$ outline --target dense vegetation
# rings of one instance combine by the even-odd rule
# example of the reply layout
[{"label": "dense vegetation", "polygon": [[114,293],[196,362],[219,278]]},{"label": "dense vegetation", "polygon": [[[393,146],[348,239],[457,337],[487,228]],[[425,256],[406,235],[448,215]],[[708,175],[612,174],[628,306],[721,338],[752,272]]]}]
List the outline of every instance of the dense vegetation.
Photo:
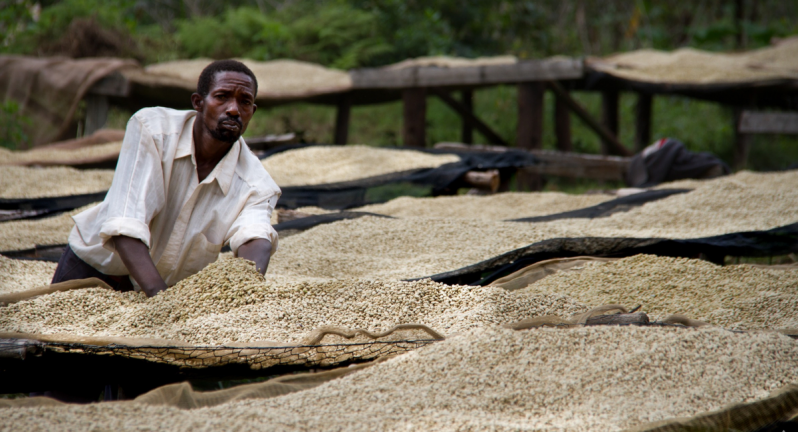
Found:
[{"label": "dense vegetation", "polygon": [[[0,0],[0,52],[40,55],[113,56],[133,57],[146,64],[180,58],[209,57],[213,58],[244,57],[260,60],[295,58],[343,69],[382,65],[424,55],[452,55],[469,57],[512,54],[524,59],[554,55],[600,55],[640,48],[672,49],[687,46],[710,50],[751,49],[767,45],[772,38],[798,33],[798,3],[775,0],[707,0],[690,3],[676,0],[571,0],[565,1],[453,0],[243,0],[221,2],[209,0]],[[685,141],[692,149],[712,151],[728,160],[731,156],[731,110],[712,104],[672,97],[656,98],[653,131],[655,137],[672,136]],[[249,134],[297,131],[308,141],[330,141],[334,114],[331,108],[295,105],[259,112]],[[400,106],[396,103],[354,109],[351,140],[377,145],[398,145],[400,138]],[[515,137],[515,89],[501,87],[476,92],[476,112],[511,142]],[[779,168],[795,162],[798,155],[796,140],[784,137],[757,137],[751,154],[751,166],[758,169]],[[428,114],[430,142],[459,140],[459,118],[439,101],[431,99]],[[573,133],[576,150],[598,152],[598,139],[575,119]],[[633,95],[622,96],[621,141],[631,143]],[[13,125],[20,121],[13,106],[2,106],[0,124]],[[2,141],[19,143],[24,137],[17,127],[3,127]],[[599,103],[596,94],[575,95],[597,115]],[[130,113],[116,112],[112,118],[115,126],[122,127]],[[546,146],[554,146],[550,119],[544,137]]]}]

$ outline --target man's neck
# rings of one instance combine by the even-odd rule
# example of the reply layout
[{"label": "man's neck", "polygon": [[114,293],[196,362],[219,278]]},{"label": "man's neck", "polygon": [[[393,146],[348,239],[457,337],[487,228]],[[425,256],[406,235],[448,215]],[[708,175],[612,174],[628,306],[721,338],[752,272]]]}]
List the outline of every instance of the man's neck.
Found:
[{"label": "man's neck", "polygon": [[192,133],[195,157],[197,165],[198,181],[202,182],[228,152],[232,148],[233,144],[220,141],[213,138],[203,125],[195,121]]}]

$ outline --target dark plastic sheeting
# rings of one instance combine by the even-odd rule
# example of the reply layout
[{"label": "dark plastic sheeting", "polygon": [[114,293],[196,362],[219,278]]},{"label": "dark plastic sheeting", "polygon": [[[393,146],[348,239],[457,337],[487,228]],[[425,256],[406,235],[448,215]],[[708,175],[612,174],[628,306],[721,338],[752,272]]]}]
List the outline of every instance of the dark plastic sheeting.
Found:
[{"label": "dark plastic sheeting", "polygon": [[502,153],[460,153],[430,149],[419,149],[422,151],[435,154],[449,154],[456,153],[462,159],[458,162],[446,164],[436,168],[420,169],[394,173],[344,182],[319,185],[282,187],[282,195],[278,205],[282,207],[293,208],[308,206],[315,206],[331,209],[342,209],[366,205],[365,192],[370,188],[381,186],[390,183],[408,183],[419,185],[432,186],[432,195],[440,195],[463,185],[459,183],[466,172],[474,170],[499,170],[502,176],[506,177],[519,168],[537,164],[538,160],[532,155],[522,151],[510,151]]},{"label": "dark plastic sheeting", "polygon": [[735,233],[696,239],[628,238],[559,238],[546,240],[520,248],[475,264],[451,271],[428,276],[432,280],[449,284],[486,285],[503,276],[540,261],[556,258],[571,257],[585,255],[608,257],[624,257],[639,254],[695,258],[701,255],[719,260],[726,256],[764,256],[781,255],[798,252],[798,223],[770,230]]},{"label": "dark plastic sheeting", "polygon": [[104,200],[107,191],[103,191],[95,193],[55,197],[24,199],[0,199],[0,210],[46,210],[51,213],[70,210],[96,202]]},{"label": "dark plastic sheeting", "polygon": [[581,218],[595,218],[606,217],[619,212],[624,212],[638,206],[674,195],[688,192],[692,189],[663,189],[643,192],[615,199],[593,206],[575,210],[549,215],[509,220],[515,222],[543,222],[562,219]]}]

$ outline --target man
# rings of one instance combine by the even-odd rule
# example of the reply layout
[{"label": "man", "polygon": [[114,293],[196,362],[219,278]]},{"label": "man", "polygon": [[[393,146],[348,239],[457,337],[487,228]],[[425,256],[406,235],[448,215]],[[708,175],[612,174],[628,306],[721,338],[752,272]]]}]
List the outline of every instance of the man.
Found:
[{"label": "man", "polygon": [[264,275],[277,242],[277,234],[270,224],[270,218],[281,191],[241,138],[256,109],[257,78],[244,64],[229,59],[211,63],[200,75],[197,91],[190,97],[194,110],[182,111],[158,107],[144,109],[136,113],[128,123],[112,186],[101,204],[74,216],[75,226],[70,234],[68,246],[58,264],[53,283],[96,276],[120,291],[136,289],[151,297],[200,270],[217,259],[223,244],[229,244],[235,256],[254,261],[259,271]]}]

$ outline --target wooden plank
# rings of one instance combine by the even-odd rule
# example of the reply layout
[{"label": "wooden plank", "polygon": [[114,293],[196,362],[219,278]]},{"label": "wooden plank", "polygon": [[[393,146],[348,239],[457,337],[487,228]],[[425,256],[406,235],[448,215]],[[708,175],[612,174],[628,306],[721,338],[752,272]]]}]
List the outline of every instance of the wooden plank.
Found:
[{"label": "wooden plank", "polygon": [[736,130],[741,133],[768,134],[798,134],[798,112],[767,112],[743,111]]},{"label": "wooden plank", "polygon": [[570,79],[578,79],[582,77],[584,73],[584,68],[582,60],[578,59],[546,59],[542,60],[525,60],[512,65],[507,65],[485,66],[483,72],[484,76],[481,82],[483,84],[492,84],[519,83],[533,81],[561,80]]},{"label": "wooden plank", "polygon": [[119,97],[128,97],[130,94],[130,82],[121,73],[115,72],[103,78],[94,84],[87,92],[90,94]]},{"label": "wooden plank", "polygon": [[577,102],[555,81],[548,82],[549,87],[559,99],[560,97],[566,105],[575,114],[589,127],[595,132],[607,143],[611,154],[623,156],[632,156],[632,152],[620,143],[617,138],[600,123],[596,120]]},{"label": "wooden plank", "polygon": [[470,86],[522,83],[520,82],[567,79],[580,79],[584,74],[584,66],[581,59],[545,59],[521,61],[515,64],[444,68],[434,67],[412,67],[399,69],[377,68],[360,69],[349,72],[355,89],[377,89],[421,87]]},{"label": "wooden plank", "polygon": [[641,151],[651,143],[651,127],[652,115],[653,95],[646,93],[638,93],[638,98],[636,107],[635,151],[636,153]]},{"label": "wooden plank", "polygon": [[555,98],[555,103],[554,124],[557,149],[564,152],[568,152],[573,151],[571,135],[571,131],[570,112],[564,102],[559,98]]},{"label": "wooden plank", "polygon": [[541,150],[530,151],[540,160],[542,164],[524,168],[524,170],[542,175],[549,175],[573,178],[588,178],[598,180],[623,180],[630,162],[629,158],[613,156],[588,155],[576,153]]},{"label": "wooden plank", "polygon": [[[524,172],[537,175],[549,175],[573,178],[589,178],[599,180],[623,180],[631,159],[626,157],[594,155],[577,153],[546,150],[521,150],[526,151],[534,155],[540,160],[542,164],[521,168]],[[437,149],[464,151],[503,152],[511,150],[520,150],[497,146],[467,145],[459,143],[439,143],[433,146]]]},{"label": "wooden plank", "polygon": [[[469,144],[473,144],[473,134],[474,126],[470,117],[465,116],[461,116],[462,121],[461,140],[464,143]],[[465,109],[473,115],[474,111],[473,106],[473,91],[469,90],[465,90],[461,92],[461,101]]]},{"label": "wooden plank", "polygon": [[478,85],[482,83],[482,67],[460,67],[450,68],[428,67],[416,67],[415,85],[422,86],[433,87],[459,85]]},{"label": "wooden plank", "polygon": [[[606,90],[601,92],[602,108],[602,123],[605,127],[614,137],[618,138],[619,126],[619,92],[616,90]],[[611,144],[608,140],[603,138],[601,144],[602,154],[610,154],[610,150]]]},{"label": "wooden plank", "polygon": [[474,126],[490,143],[494,144],[507,145],[506,141],[494,131],[485,123],[477,117],[463,104],[454,99],[452,96],[445,92],[437,89],[430,89],[429,91],[441,99],[445,103],[453,109],[463,118],[468,120],[470,124]]},{"label": "wooden plank", "polygon": [[490,170],[485,172],[473,171],[468,171],[463,177],[464,183],[474,188],[494,193],[499,189],[500,183],[500,174],[498,170]]},{"label": "wooden plank", "polygon": [[426,89],[422,88],[410,88],[403,90],[403,116],[404,120],[403,129],[403,142],[405,146],[412,147],[426,147],[426,141],[425,131],[426,125]]},{"label": "wooden plank", "polygon": [[353,88],[358,89],[408,88],[417,86],[417,68],[409,68],[390,70],[392,69],[373,68],[368,69],[361,69],[350,71],[350,75],[353,84]]},{"label": "wooden plank", "polygon": [[340,96],[337,106],[335,127],[334,134],[334,144],[338,144],[340,145],[347,144],[350,119],[350,115],[352,102],[351,93],[346,93]]},{"label": "wooden plank", "polygon": [[85,98],[86,102],[86,115],[84,131],[83,130],[84,136],[88,136],[100,129],[104,128],[107,121],[109,106],[108,97],[103,95],[87,94]]}]

